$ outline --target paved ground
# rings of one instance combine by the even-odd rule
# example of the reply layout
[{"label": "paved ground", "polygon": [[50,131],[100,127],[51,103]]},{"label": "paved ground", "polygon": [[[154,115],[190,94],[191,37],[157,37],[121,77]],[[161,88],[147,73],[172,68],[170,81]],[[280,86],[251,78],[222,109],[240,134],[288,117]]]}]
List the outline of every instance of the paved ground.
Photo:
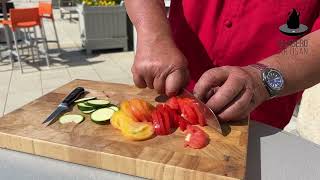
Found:
[{"label": "paved ground", "polygon": [[[87,56],[81,49],[79,28],[76,19],[71,22],[60,19],[59,11],[55,10],[56,23],[62,48],[62,52],[59,54],[57,52],[55,43],[50,45],[50,57],[52,65],[49,70],[46,66],[43,60],[38,60],[34,63],[23,63],[25,73],[21,75],[16,62],[13,71],[8,60],[0,61],[0,116],[1,116],[25,104],[70,81],[77,78],[112,82],[133,84],[130,70],[133,60],[134,52],[120,52],[114,53],[105,51],[95,53],[91,56]],[[31,7],[37,5],[37,0],[32,0],[31,3],[27,0],[15,0],[16,7]],[[46,33],[48,38],[53,40],[53,28],[51,22],[47,21],[45,24]],[[286,128],[287,131],[296,134],[296,120],[294,116],[291,122]]]}]

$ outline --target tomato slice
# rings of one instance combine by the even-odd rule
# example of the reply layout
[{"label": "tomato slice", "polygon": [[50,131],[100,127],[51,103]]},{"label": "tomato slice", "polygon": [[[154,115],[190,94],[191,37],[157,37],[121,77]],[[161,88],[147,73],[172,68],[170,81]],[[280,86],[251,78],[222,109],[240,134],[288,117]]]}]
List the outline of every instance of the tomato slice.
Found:
[{"label": "tomato slice", "polygon": [[181,131],[185,131],[186,129],[189,124],[184,118],[177,114],[175,116],[175,122],[179,124],[178,125]]},{"label": "tomato slice", "polygon": [[197,116],[198,123],[202,126],[206,126],[207,125],[206,120],[204,114],[204,113],[200,108],[199,104],[198,103],[194,103],[193,102],[192,107]]},{"label": "tomato slice", "polygon": [[151,115],[152,115],[152,120],[155,131],[155,132],[157,135],[161,135],[161,129],[159,121],[157,116],[157,112],[155,111],[153,111]]},{"label": "tomato slice", "polygon": [[143,100],[141,100],[141,103],[143,110],[144,108],[145,116],[147,119],[147,121],[152,121],[151,112],[152,114],[153,106],[151,104]]},{"label": "tomato slice", "polygon": [[169,114],[170,126],[172,128],[176,128],[178,127],[178,123],[175,123],[175,114],[177,114],[177,112],[171,108],[169,107],[171,106],[165,105],[164,106],[164,107],[168,113]]},{"label": "tomato slice", "polygon": [[157,110],[156,112],[160,127],[160,134],[158,135],[166,135],[167,134],[166,131],[165,126],[163,121],[163,117],[162,117],[160,112]]},{"label": "tomato slice", "polygon": [[209,141],[209,136],[203,130],[196,126],[188,126],[186,132],[187,134],[185,140],[185,147],[190,147],[195,149],[199,149],[204,147],[208,145]]},{"label": "tomato slice", "polygon": [[192,104],[190,103],[186,103],[184,104],[183,104],[181,109],[182,113],[182,115],[190,124],[194,125],[198,124],[197,115],[194,111],[192,107]]},{"label": "tomato slice", "polygon": [[168,106],[174,110],[179,110],[179,104],[177,99],[179,98],[176,97],[171,97],[166,103]]},{"label": "tomato slice", "polygon": [[170,118],[169,113],[167,109],[168,108],[163,107],[161,112],[164,120],[164,123],[167,135],[168,134],[170,134],[171,128]]},{"label": "tomato slice", "polygon": [[134,115],[138,120],[138,121],[142,122],[143,121],[148,121],[148,120],[145,115],[146,112],[145,111],[143,107],[142,108],[141,100],[137,99],[132,99],[128,101],[130,105],[131,110]]}]

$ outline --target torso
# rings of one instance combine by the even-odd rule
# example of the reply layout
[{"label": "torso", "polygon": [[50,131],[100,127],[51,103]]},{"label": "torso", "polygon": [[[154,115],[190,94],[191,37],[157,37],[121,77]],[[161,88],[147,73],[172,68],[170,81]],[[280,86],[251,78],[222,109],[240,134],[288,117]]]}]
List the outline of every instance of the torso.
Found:
[{"label": "torso", "polygon": [[[319,14],[320,10],[320,0],[259,0],[206,0],[202,1],[196,0],[172,0],[169,18],[174,38],[177,45],[187,58],[190,66],[191,80],[189,88],[191,88],[204,72],[209,69],[218,66],[231,65],[242,66],[255,63],[267,57],[280,52],[285,47],[280,44],[284,41],[300,39],[300,37],[296,36],[286,36],[279,31],[279,27],[287,22],[288,14],[292,8],[296,8],[300,14],[300,23],[307,25],[311,30]],[[297,95],[275,100],[266,103],[256,110],[265,112],[257,114],[257,119],[264,119],[261,114],[269,114],[273,112],[269,106],[279,106],[283,107],[283,104],[289,104],[283,112],[283,119],[273,120],[282,122],[264,122],[268,120],[261,120],[261,121],[277,127],[282,128],[287,124],[292,113],[295,103],[299,99]]]}]

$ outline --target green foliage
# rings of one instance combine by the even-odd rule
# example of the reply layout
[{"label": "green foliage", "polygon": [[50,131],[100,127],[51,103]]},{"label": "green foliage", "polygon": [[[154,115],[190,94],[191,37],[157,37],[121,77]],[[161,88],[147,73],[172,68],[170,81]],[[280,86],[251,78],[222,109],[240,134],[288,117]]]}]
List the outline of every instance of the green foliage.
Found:
[{"label": "green foliage", "polygon": [[120,4],[121,0],[82,0],[82,3],[89,6],[114,6]]}]

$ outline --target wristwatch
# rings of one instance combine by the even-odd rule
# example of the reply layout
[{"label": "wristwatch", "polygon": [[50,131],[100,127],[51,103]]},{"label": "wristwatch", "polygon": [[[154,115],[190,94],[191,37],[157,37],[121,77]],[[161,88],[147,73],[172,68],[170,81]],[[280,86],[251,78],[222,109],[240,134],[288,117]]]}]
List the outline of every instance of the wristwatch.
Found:
[{"label": "wristwatch", "polygon": [[276,69],[270,68],[267,66],[263,64],[259,63],[250,65],[251,66],[259,70],[260,70],[261,74],[262,80],[271,98],[277,96],[283,88],[285,83],[284,78],[280,71]]}]

